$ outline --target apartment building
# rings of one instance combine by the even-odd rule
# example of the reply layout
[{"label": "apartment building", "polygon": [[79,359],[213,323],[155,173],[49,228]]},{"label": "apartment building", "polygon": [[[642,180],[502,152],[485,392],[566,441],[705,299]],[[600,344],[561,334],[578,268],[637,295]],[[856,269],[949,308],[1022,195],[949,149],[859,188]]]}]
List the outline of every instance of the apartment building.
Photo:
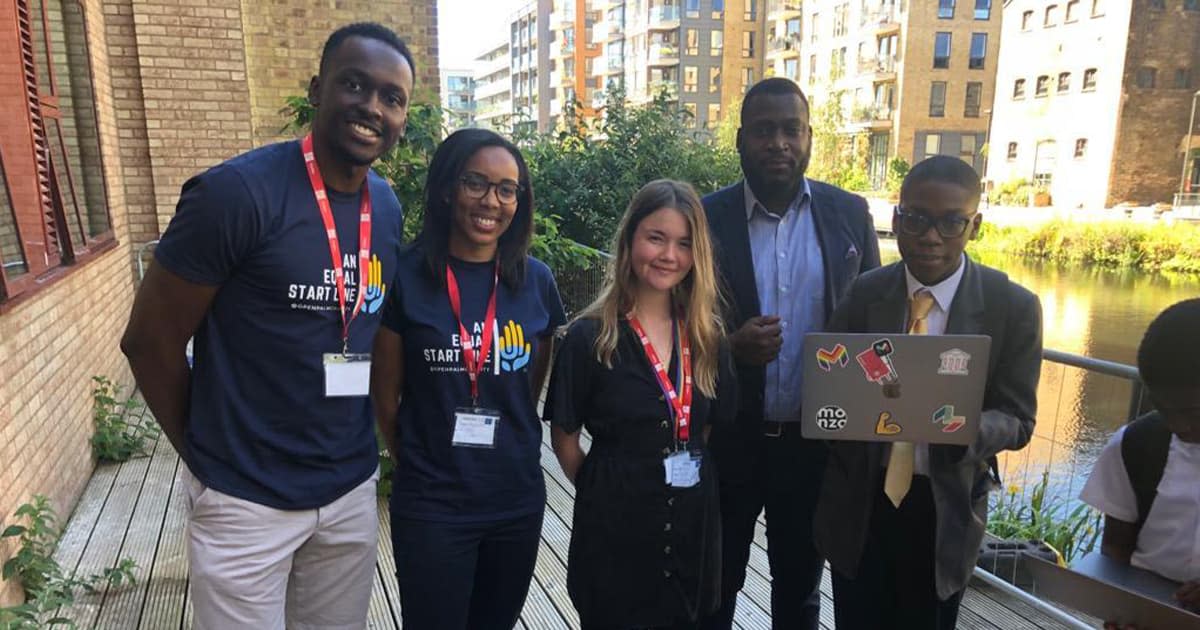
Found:
[{"label": "apartment building", "polygon": [[[1200,0],[1012,0],[1006,4],[996,94],[993,109],[987,176],[995,185],[1023,178],[1047,189],[1055,206],[1100,208],[1122,203],[1145,204],[1169,201],[1180,187],[1192,102],[1200,82]],[[1200,134],[1192,137],[1184,187],[1200,190]]]},{"label": "apartment building", "polygon": [[549,18],[550,31],[549,128],[556,128],[575,100],[581,105],[580,116],[586,120],[595,116],[593,101],[598,81],[594,74],[594,61],[600,54],[601,48],[595,37],[595,27],[601,13],[592,6],[599,3],[590,0],[552,0]]},{"label": "apartment building", "polygon": [[441,103],[446,116],[445,123],[450,130],[454,130],[474,126],[476,105],[474,71],[469,69],[442,69],[440,73]]},{"label": "apartment building", "polygon": [[550,36],[549,21],[551,0],[534,0],[519,8],[510,18],[509,39],[513,130],[520,128],[544,132],[549,129],[550,51]]},{"label": "apartment building", "polygon": [[[816,106],[835,93],[841,97],[846,124],[843,131],[869,135],[868,171],[874,185],[881,188],[889,160],[899,156],[911,164],[935,154],[957,155],[983,172],[983,150],[987,136],[987,111],[994,92],[1002,13],[990,0],[932,0],[919,2],[899,0],[808,0],[800,5],[798,23],[795,2],[779,2],[771,33],[773,70],[798,81]],[[799,55],[790,51],[799,43]]]},{"label": "apartment building", "polygon": [[475,59],[474,83],[475,121],[476,126],[504,133],[511,131],[511,120],[513,111],[511,69],[510,44],[507,40],[489,48]]},{"label": "apartment building", "polygon": [[[699,127],[715,128],[725,110],[738,102],[746,89],[761,77],[765,55],[762,34],[766,19],[762,0],[651,0],[599,1],[592,4],[600,14],[595,36],[602,51],[594,62],[594,76],[606,87],[620,85],[631,103],[645,103],[663,90],[671,99],[678,100]],[[596,108],[603,103],[606,94],[599,90],[592,99]]]}]

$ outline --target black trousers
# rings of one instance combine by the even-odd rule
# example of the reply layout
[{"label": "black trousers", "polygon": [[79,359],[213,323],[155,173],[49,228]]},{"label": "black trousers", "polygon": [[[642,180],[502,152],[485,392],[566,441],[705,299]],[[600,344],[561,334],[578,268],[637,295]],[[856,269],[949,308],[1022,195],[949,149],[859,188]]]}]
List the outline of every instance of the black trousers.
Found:
[{"label": "black trousers", "polygon": [[944,601],[938,598],[935,584],[934,563],[936,517],[929,477],[915,476],[910,490],[898,509],[893,506],[882,490],[882,480],[878,486],[867,541],[857,574],[853,579],[833,571],[836,625],[839,630],[872,630],[920,628],[934,630],[954,630],[963,591]]},{"label": "black trousers", "polygon": [[736,606],[736,597],[744,583],[757,516],[765,510],[766,532],[771,583],[771,610],[774,629],[817,630],[820,610],[820,585],[824,561],[813,545],[812,524],[826,457],[824,444],[801,438],[799,423],[788,425],[779,437],[769,437],[760,432],[751,433],[743,429],[713,435],[712,448],[720,481],[722,524],[722,607],[702,624],[706,630],[726,630],[731,628]]},{"label": "black trousers", "polygon": [[475,523],[445,523],[392,517],[392,534],[403,626],[412,630],[511,630],[516,623],[525,601],[534,570],[540,537],[543,512],[502,521]]}]

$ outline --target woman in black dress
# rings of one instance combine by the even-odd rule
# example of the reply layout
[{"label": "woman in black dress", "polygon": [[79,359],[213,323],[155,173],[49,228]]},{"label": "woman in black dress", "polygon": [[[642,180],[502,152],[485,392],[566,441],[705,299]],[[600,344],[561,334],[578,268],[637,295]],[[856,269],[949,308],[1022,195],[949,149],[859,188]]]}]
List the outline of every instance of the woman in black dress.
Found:
[{"label": "woman in black dress", "polygon": [[[554,449],[566,476],[574,481],[577,491],[568,569],[568,589],[585,628],[687,628],[717,607],[720,592],[719,509],[715,472],[704,445],[711,425],[732,420],[736,406],[731,359],[723,340],[711,243],[701,202],[688,184],[660,179],[644,186],[635,196],[625,214],[614,244],[614,257],[607,284],[598,300],[573,322],[555,362],[545,414],[552,427]],[[586,427],[594,442],[586,456],[580,445],[580,430]]]}]

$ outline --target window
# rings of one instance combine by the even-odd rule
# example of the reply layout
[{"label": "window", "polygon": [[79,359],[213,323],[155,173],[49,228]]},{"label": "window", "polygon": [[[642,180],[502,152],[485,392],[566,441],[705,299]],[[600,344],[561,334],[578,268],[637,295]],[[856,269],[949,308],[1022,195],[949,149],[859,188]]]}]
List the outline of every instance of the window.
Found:
[{"label": "window", "polygon": [[756,19],[756,0],[746,0],[744,15],[743,17],[745,21],[754,22]]},{"label": "window", "polygon": [[1057,13],[1058,5],[1048,5],[1045,10],[1043,26],[1048,28],[1055,26],[1057,19]]},{"label": "window", "polygon": [[686,29],[685,42],[686,42],[685,53],[694,56],[699,55],[699,30],[690,28]]},{"label": "window", "polygon": [[[85,16],[79,2],[35,3],[31,21],[19,20],[12,11],[0,20],[14,34],[13,47],[3,47],[0,80],[6,87],[0,93],[0,110],[34,124],[8,125],[0,132],[0,302],[38,287],[37,278],[58,267],[82,262],[114,241],[101,156]],[[14,190],[7,189],[7,182],[20,185]]]},{"label": "window", "polygon": [[1157,10],[1165,10],[1165,0],[1149,0],[1148,4],[1149,8]]},{"label": "window", "polygon": [[792,58],[784,60],[784,77],[794,80],[798,80],[798,63],[797,59]]},{"label": "window", "polygon": [[1096,79],[1097,69],[1093,68],[1085,70],[1083,79],[1082,90],[1086,92],[1095,90],[1096,86]]},{"label": "window", "polygon": [[935,134],[930,134],[925,137],[925,158],[927,158],[939,154],[941,149],[941,135],[934,133]]},{"label": "window", "polygon": [[707,105],[707,115],[706,124],[709,129],[715,129],[719,124],[719,122],[721,107],[719,103],[711,103]]},{"label": "window", "polygon": [[951,32],[936,32],[933,65],[934,68],[949,68],[951,49]]},{"label": "window", "polygon": [[952,19],[954,16],[955,0],[938,0],[938,11],[937,15],[939,19]]},{"label": "window", "polygon": [[819,28],[819,13],[814,12],[811,17],[810,32],[810,42],[816,42],[818,38]]},{"label": "window", "polygon": [[1191,70],[1189,69],[1180,68],[1175,71],[1174,87],[1177,89],[1191,89]]},{"label": "window", "polygon": [[977,150],[977,139],[975,135],[962,135],[960,138],[960,156],[964,161],[971,162],[973,161]]},{"label": "window", "polygon": [[1066,23],[1074,22],[1078,20],[1078,10],[1079,0],[1071,0],[1066,5],[1064,21]]},{"label": "window", "polygon": [[744,58],[755,58],[755,32],[751,31],[743,31],[743,38],[741,56]]},{"label": "window", "polygon": [[792,37],[799,37],[801,26],[800,18],[793,18],[786,21],[786,35]]},{"label": "window", "polygon": [[987,42],[987,33],[972,33],[970,46],[969,69],[983,69],[985,65]]},{"label": "window", "polygon": [[991,4],[991,0],[975,0],[974,20],[990,20]]},{"label": "window", "polygon": [[1047,96],[1050,77],[1047,75],[1042,75],[1037,78],[1035,89],[1035,97],[1043,97]]},{"label": "window", "polygon": [[929,114],[930,117],[944,117],[945,113],[946,90],[947,86],[946,82],[942,81],[935,81],[931,83]]},{"label": "window", "polygon": [[721,68],[718,66],[709,68],[709,92],[714,93],[719,92],[721,87]]},{"label": "window", "polygon": [[847,29],[849,6],[846,2],[836,6],[834,10],[833,37],[845,36],[847,33]]},{"label": "window", "polygon": [[742,88],[744,94],[755,83],[754,70],[751,66],[743,69],[742,76]]},{"label": "window", "polygon": [[847,47],[842,47],[832,52],[830,71],[830,77],[831,81],[835,81],[841,78],[845,73],[846,57]]},{"label": "window", "polygon": [[698,92],[698,68],[694,66],[685,66],[683,70],[683,91],[686,93],[694,93]]},{"label": "window", "polygon": [[1147,89],[1151,89],[1156,87],[1156,69],[1148,66],[1144,66],[1137,69],[1135,76],[1135,84],[1138,88]]},{"label": "window", "polygon": [[687,116],[686,116],[688,124],[693,127],[697,126],[698,122],[697,103],[684,103],[683,108]]},{"label": "window", "polygon": [[982,98],[982,82],[968,82],[966,88],[964,103],[964,117],[969,118],[978,118],[980,114],[980,109]]},{"label": "window", "polygon": [[710,56],[721,56],[723,49],[723,31],[719,30],[713,30],[711,33],[711,37]]},{"label": "window", "polygon": [[1016,142],[1009,142],[1007,146],[1006,157],[1007,161],[1014,161],[1017,157],[1018,150],[1018,146]]},{"label": "window", "polygon": [[686,16],[690,18],[699,18],[699,0],[685,0],[684,5]]},{"label": "window", "polygon": [[1095,18],[1103,16],[1104,14],[1103,0],[1092,0],[1091,13],[1091,17]]},{"label": "window", "polygon": [[1087,138],[1080,138],[1075,141],[1074,153],[1073,156],[1077,159],[1084,157],[1086,153],[1087,143]]},{"label": "window", "polygon": [[818,60],[817,55],[810,55],[809,74],[809,84],[814,83],[817,72]]},{"label": "window", "polygon": [[1065,93],[1069,91],[1070,85],[1070,72],[1063,72],[1058,75],[1057,92],[1060,93]]},{"label": "window", "polygon": [[711,15],[712,19],[722,19],[725,7],[725,0],[713,0],[712,5],[712,11]]},{"label": "window", "polygon": [[1200,11],[1200,0],[1184,0],[1183,5],[1183,9],[1186,11]]},{"label": "window", "polygon": [[1030,10],[1028,11],[1024,11],[1022,15],[1021,26],[1021,31],[1027,31],[1031,30],[1032,19],[1034,12]]},{"label": "window", "polygon": [[1013,100],[1019,100],[1025,98],[1025,90],[1026,80],[1022,78],[1023,79],[1016,79],[1014,83],[1013,94]]}]

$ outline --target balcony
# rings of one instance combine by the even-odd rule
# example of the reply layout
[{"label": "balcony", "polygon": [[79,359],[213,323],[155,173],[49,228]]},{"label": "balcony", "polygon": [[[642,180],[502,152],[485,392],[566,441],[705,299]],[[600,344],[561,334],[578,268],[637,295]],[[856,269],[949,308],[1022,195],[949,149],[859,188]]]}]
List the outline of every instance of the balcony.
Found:
[{"label": "balcony", "polygon": [[648,65],[657,67],[675,65],[679,63],[679,50],[675,45],[663,43],[655,43],[650,45],[648,52]]},{"label": "balcony", "polygon": [[572,1],[563,11],[556,11],[551,14],[551,30],[559,30],[572,27],[575,23],[576,15],[574,8],[574,4]]},{"label": "balcony", "polygon": [[619,40],[624,37],[624,25],[619,22],[606,22],[603,23],[605,30],[596,39],[597,42],[606,42]]},{"label": "balcony", "polygon": [[656,97],[661,93],[665,93],[668,100],[678,100],[678,81],[674,79],[659,79],[650,81],[647,88],[647,96],[650,100]]},{"label": "balcony", "polygon": [[882,57],[872,57],[864,59],[859,59],[858,66],[858,75],[872,75],[874,81],[894,81],[896,78],[896,68],[898,61],[894,56],[886,56]]},{"label": "balcony", "polygon": [[893,32],[898,32],[900,28],[899,13],[899,7],[894,4],[888,4],[876,9],[864,12],[862,18],[862,25],[864,29],[869,29],[873,34],[880,35],[889,34]]},{"label": "balcony", "polygon": [[888,128],[892,126],[893,109],[881,104],[867,103],[854,105],[848,118],[851,123],[873,129]]},{"label": "balcony", "polygon": [[787,57],[789,58],[798,57],[801,43],[799,33],[793,33],[781,37],[773,36],[768,39],[768,56],[775,57]]},{"label": "balcony", "polygon": [[621,74],[624,70],[624,59],[620,56],[609,56],[606,60],[606,66],[601,74],[605,75]]},{"label": "balcony", "polygon": [[768,21],[785,20],[800,17],[802,12],[802,3],[798,0],[779,0],[768,3]]},{"label": "balcony", "polygon": [[647,28],[652,31],[661,30],[671,30],[679,28],[680,24],[680,11],[678,6],[671,5],[653,7],[649,14]]},{"label": "balcony", "polygon": [[552,56],[561,58],[562,57],[572,57],[575,53],[575,41],[573,40],[561,40],[555,43],[552,49]]}]

